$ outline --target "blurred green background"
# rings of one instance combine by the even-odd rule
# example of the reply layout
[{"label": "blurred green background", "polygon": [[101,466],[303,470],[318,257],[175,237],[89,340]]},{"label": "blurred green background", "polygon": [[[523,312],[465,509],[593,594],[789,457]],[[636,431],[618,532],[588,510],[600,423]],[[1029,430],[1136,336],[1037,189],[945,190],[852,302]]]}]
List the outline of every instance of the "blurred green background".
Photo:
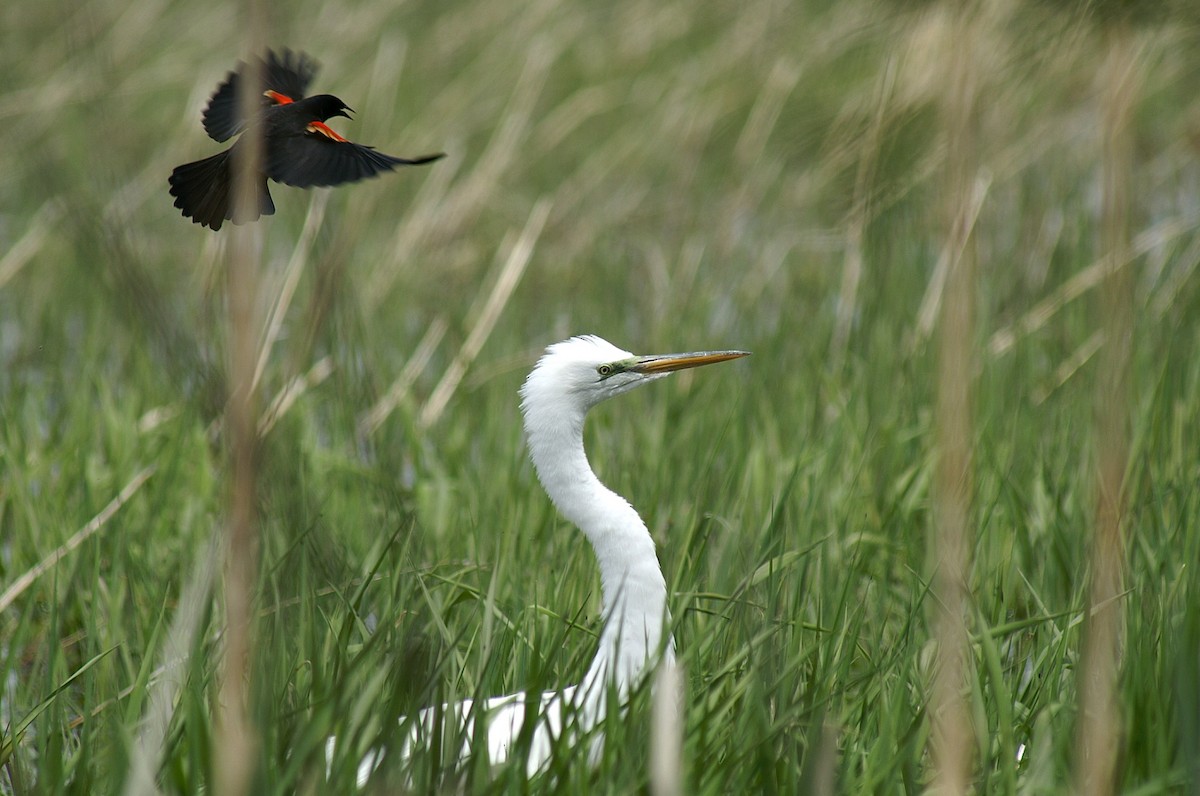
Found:
[{"label": "blurred green background", "polygon": [[[1189,4],[982,3],[968,7],[972,39],[958,40],[950,4],[906,2],[337,2],[301,2],[270,7],[266,44],[306,51],[323,64],[312,91],[337,94],[357,112],[334,129],[395,156],[446,151],[445,160],[329,192],[271,186],[278,213],[260,222],[263,337],[258,503],[260,572],[250,694],[258,742],[253,792],[325,792],[323,738],[334,732],[361,748],[393,738],[396,718],[433,701],[574,683],[593,654],[600,590],[588,547],[545,499],[524,454],[516,389],[546,344],[587,332],[639,353],[741,347],[752,359],[681,375],[597,410],[586,435],[595,469],[642,512],[660,547],[688,683],[683,769],[687,793],[800,792],[832,765],[836,792],[921,793],[929,782],[930,585],[939,259],[947,242],[946,131],[939,111],[955,64],[972,69],[975,299],[970,693],[978,792],[1061,793],[1072,780],[1077,712],[1076,678],[1095,502],[1097,359],[1104,343],[1100,302],[1104,63],[1115,35],[1132,43],[1131,304],[1134,319],[1117,790],[1137,794],[1197,792],[1200,748],[1200,314],[1200,14]],[[209,93],[247,52],[244,11],[237,5],[149,0],[7,3],[0,17],[0,582],[6,590],[91,520],[146,466],[154,473],[101,529],[23,588],[0,616],[0,793],[96,793],[121,789],[146,726],[164,729],[155,779],[163,792],[211,793],[221,609],[206,596],[181,664],[165,642],[227,513],[227,228],[215,234],[181,217],[166,191],[171,167],[218,152],[199,124]],[[593,770],[579,750],[561,749],[555,782],[575,792],[644,791],[647,695],[640,695]],[[469,792],[524,791],[520,765],[491,772],[475,765],[458,785]],[[436,786],[436,760],[380,772],[379,785]],[[332,766],[337,792],[353,777],[352,745]]]}]

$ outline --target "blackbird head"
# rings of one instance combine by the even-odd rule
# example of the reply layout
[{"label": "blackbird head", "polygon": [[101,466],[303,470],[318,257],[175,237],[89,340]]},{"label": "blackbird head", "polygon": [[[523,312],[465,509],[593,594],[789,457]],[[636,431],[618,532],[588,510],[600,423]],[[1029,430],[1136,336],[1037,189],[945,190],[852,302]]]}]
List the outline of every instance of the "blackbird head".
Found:
[{"label": "blackbird head", "polygon": [[349,118],[352,109],[339,98],[333,95],[323,94],[307,98],[304,102],[317,120],[324,121],[337,116]]}]

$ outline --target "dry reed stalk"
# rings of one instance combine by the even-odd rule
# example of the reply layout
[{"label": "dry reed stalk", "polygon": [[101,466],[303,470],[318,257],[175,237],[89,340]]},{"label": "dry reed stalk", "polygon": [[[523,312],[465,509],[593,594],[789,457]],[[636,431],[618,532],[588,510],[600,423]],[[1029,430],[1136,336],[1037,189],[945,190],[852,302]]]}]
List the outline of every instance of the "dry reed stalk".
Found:
[{"label": "dry reed stalk", "polygon": [[258,389],[271,351],[278,339],[284,318],[290,306],[302,274],[308,263],[313,241],[322,224],[329,197],[329,191],[321,190],[315,192],[310,203],[304,226],[285,271],[285,277],[274,302],[264,336],[254,374],[252,388]]},{"label": "dry reed stalk", "polygon": [[[491,138],[472,169],[453,185],[449,186],[450,174],[436,174],[447,169],[431,169],[429,193],[417,200],[407,219],[398,227],[394,246],[398,255],[407,254],[424,235],[435,234],[441,239],[451,238],[469,225],[478,215],[481,209],[495,202],[497,193],[503,189],[502,175],[521,157],[523,144],[528,140],[535,107],[549,75],[558,50],[544,40],[538,39],[530,43],[524,68],[514,88],[511,99]],[[365,295],[364,302],[368,313],[374,313],[389,294],[406,261],[398,257],[368,277],[369,289]]]},{"label": "dry reed stalk", "polygon": [[62,208],[53,200],[47,200],[35,213],[24,235],[12,245],[0,260],[0,288],[4,287],[40,250],[62,214]]},{"label": "dry reed stalk", "polygon": [[973,188],[968,197],[964,197],[965,207],[957,212],[961,222],[950,222],[962,228],[961,234],[948,236],[942,249],[918,311],[918,322],[910,347],[915,348],[931,335],[942,313],[950,270],[967,254],[960,248],[953,247],[968,245],[975,224],[991,185],[992,175],[982,170],[974,180]]},{"label": "dry reed stalk", "polygon": [[[988,353],[997,357],[1013,349],[1020,339],[1043,328],[1051,319],[1069,303],[1104,284],[1113,271],[1126,267],[1136,259],[1158,248],[1165,247],[1196,228],[1196,218],[1174,217],[1162,221],[1139,234],[1128,243],[1119,258],[1107,253],[1068,279],[1056,290],[1011,324],[995,332],[987,344]],[[1186,267],[1186,258],[1180,258]]]},{"label": "dry reed stalk", "polygon": [[857,314],[859,286],[864,270],[864,241],[872,210],[871,199],[876,166],[882,145],[882,133],[894,90],[897,69],[895,57],[888,57],[876,87],[875,107],[871,122],[864,137],[856,171],[853,206],[847,223],[846,248],[834,328],[830,346],[831,370],[840,370],[845,353],[854,319]]},{"label": "dry reed stalk", "polygon": [[476,315],[476,321],[468,336],[421,411],[418,421],[419,428],[428,428],[438,420],[469,367],[482,348],[521,277],[549,215],[552,204],[551,199],[543,198],[535,205],[523,230],[512,245],[489,294],[481,309]]},{"label": "dry reed stalk", "polygon": [[260,438],[265,438],[279,420],[295,403],[300,397],[326,380],[334,371],[333,359],[327,356],[319,360],[304,374],[293,377],[284,388],[279,391],[259,420],[258,433]]},{"label": "dry reed stalk", "polygon": [[659,667],[655,678],[652,709],[652,730],[650,740],[650,791],[653,796],[680,796],[683,792],[682,748],[684,725],[683,711],[685,703],[684,682],[681,669],[674,661],[664,661]]},{"label": "dry reed stalk", "polygon": [[38,578],[53,567],[63,558],[76,549],[95,533],[102,529],[123,505],[135,494],[154,472],[155,468],[151,466],[139,471],[130,482],[90,521],[36,565],[19,576],[0,596],[0,612],[4,611]]},{"label": "dry reed stalk", "polygon": [[[147,684],[146,706],[143,712],[140,732],[130,754],[130,760],[123,792],[124,796],[151,796],[159,793],[155,780],[167,747],[168,732],[187,674],[186,664],[199,636],[210,595],[218,553],[217,545],[211,543],[194,566],[192,574],[182,592],[161,653],[161,662]],[[91,714],[98,716],[98,709]]]},{"label": "dry reed stalk", "polygon": [[1115,23],[1106,32],[1107,56],[1101,71],[1103,155],[1102,243],[1106,267],[1099,298],[1104,338],[1098,365],[1096,403],[1097,505],[1090,561],[1090,583],[1078,680],[1079,706],[1074,773],[1075,793],[1103,796],[1114,793],[1121,721],[1116,692],[1121,653],[1121,587],[1124,570],[1122,529],[1126,467],[1129,454],[1129,399],[1133,325],[1132,300],[1132,270],[1123,266],[1130,258],[1129,216],[1133,147],[1130,125],[1137,92],[1138,50],[1129,24]]},{"label": "dry reed stalk", "polygon": [[812,796],[834,796],[837,792],[838,731],[830,724],[823,724],[820,730],[819,742],[813,753],[815,760],[812,770],[811,791]]},{"label": "dry reed stalk", "polygon": [[427,365],[445,333],[448,327],[446,320],[439,316],[433,320],[399,375],[392,383],[387,391],[357,422],[357,430],[359,438],[365,438],[376,431],[406,396],[412,384]]},{"label": "dry reed stalk", "polygon": [[[255,377],[258,354],[261,245],[260,227],[251,224],[233,227],[226,278],[226,302],[229,315],[229,394],[224,423],[230,460],[229,508],[225,529],[223,593],[225,609],[224,645],[215,728],[212,779],[218,796],[241,796],[249,792],[259,742],[249,715],[249,691],[253,661],[252,606],[258,562],[256,503],[258,472],[257,396]],[[263,130],[255,121],[260,91],[243,91],[238,98],[243,116],[250,121],[238,142],[242,157],[234,160],[234,214],[258,204],[257,178],[263,158]],[[261,33],[265,28],[265,7],[257,0],[247,0],[248,48],[252,56],[246,60],[243,86],[262,86],[258,55],[262,53]]]},{"label": "dry reed stalk", "polygon": [[1061,387],[1082,369],[1101,348],[1104,342],[1104,335],[1102,331],[1097,331],[1092,334],[1063,361],[1055,368],[1052,379],[1049,384],[1034,389],[1031,395],[1031,399],[1034,405],[1040,405],[1046,401],[1054,391]]},{"label": "dry reed stalk", "polygon": [[971,391],[973,364],[975,261],[971,238],[975,214],[976,175],[978,171],[976,124],[977,69],[974,48],[977,32],[969,8],[950,11],[945,40],[949,83],[942,102],[942,121],[946,138],[945,209],[949,232],[944,250],[953,254],[947,261],[940,311],[936,411],[937,465],[934,496],[935,520],[933,543],[935,568],[933,582],[936,658],[930,708],[933,792],[947,796],[967,793],[971,783],[974,733],[965,694],[970,648],[966,621],[969,587],[970,516],[973,490]]}]

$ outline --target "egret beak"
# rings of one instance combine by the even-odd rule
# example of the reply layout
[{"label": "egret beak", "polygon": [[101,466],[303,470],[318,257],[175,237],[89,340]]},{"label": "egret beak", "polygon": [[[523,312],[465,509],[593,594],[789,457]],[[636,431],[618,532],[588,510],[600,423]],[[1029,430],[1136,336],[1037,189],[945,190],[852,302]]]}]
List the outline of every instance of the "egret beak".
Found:
[{"label": "egret beak", "polygon": [[676,354],[654,355],[638,357],[633,365],[628,368],[631,372],[646,374],[665,373],[730,360],[747,356],[751,352],[739,351],[711,351]]}]

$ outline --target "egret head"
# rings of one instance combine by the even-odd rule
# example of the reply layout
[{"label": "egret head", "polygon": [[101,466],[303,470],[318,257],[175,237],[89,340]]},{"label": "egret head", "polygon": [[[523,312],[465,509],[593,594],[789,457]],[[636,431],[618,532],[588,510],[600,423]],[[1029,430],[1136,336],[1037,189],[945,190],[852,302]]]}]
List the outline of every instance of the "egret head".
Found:
[{"label": "egret head", "polygon": [[674,371],[732,359],[748,355],[741,351],[721,351],[641,356],[625,351],[594,335],[576,336],[548,347],[521,389],[522,404],[527,430],[533,423],[535,414],[545,415],[551,412],[580,417],[601,401],[662,377]]}]

